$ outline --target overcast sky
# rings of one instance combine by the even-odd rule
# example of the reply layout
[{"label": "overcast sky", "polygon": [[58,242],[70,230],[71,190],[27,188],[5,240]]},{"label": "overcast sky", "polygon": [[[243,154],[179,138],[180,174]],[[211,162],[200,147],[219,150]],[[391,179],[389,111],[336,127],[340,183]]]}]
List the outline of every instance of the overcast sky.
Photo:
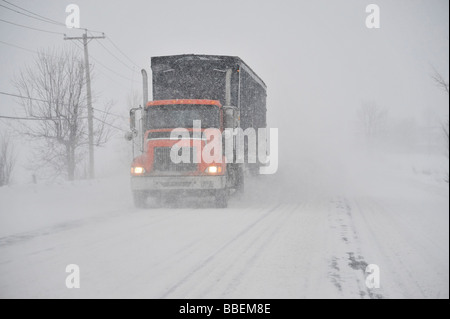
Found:
[{"label": "overcast sky", "polygon": [[[116,102],[115,110],[126,115],[126,98],[132,90],[141,90],[139,67],[150,68],[150,56],[193,53],[240,56],[268,85],[268,122],[270,126],[288,130],[294,127],[306,127],[308,134],[333,134],[338,130],[350,127],[361,101],[373,101],[387,109],[392,117],[410,117],[426,125],[430,118],[437,119],[448,116],[448,96],[438,90],[430,78],[434,66],[448,80],[449,34],[449,2],[445,0],[363,1],[359,0],[325,1],[300,0],[292,1],[158,1],[29,1],[7,0],[12,3],[51,19],[64,22],[67,15],[64,8],[71,3],[76,3],[81,11],[81,27],[103,32],[138,66],[134,65],[107,40],[98,40],[129,67],[117,61],[95,40],[89,44],[90,55],[105,66],[99,65],[94,59],[95,76],[93,87],[99,104],[111,98]],[[31,63],[35,54],[9,45],[13,45],[32,50],[75,45],[69,41],[64,41],[62,35],[45,33],[16,26],[0,21],[0,40],[9,44],[0,43],[2,72],[0,79],[0,91],[15,93],[10,81],[18,70]],[[0,19],[37,28],[79,36],[82,32],[39,21],[0,7]],[[381,29],[366,29],[366,6],[371,3],[377,3],[381,10]],[[18,106],[11,97],[0,96],[0,115],[21,114]],[[0,1],[1,5],[13,8],[7,3]]]}]

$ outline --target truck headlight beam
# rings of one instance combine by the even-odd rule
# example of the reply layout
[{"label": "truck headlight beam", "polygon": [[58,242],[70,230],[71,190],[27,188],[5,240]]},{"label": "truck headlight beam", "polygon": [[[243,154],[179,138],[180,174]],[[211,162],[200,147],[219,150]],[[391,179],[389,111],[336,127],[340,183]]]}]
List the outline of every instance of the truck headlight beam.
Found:
[{"label": "truck headlight beam", "polygon": [[218,174],[222,172],[222,167],[220,166],[210,166],[206,168],[205,172],[209,174]]},{"label": "truck headlight beam", "polygon": [[135,167],[131,167],[131,174],[134,175],[141,175],[145,173],[145,169],[142,167],[137,166]]}]

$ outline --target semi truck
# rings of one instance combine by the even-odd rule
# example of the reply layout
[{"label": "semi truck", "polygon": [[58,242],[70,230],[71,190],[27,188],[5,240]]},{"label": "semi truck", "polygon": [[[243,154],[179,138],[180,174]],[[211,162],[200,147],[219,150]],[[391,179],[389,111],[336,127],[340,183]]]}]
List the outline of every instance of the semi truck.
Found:
[{"label": "semi truck", "polygon": [[[212,162],[203,159],[202,153],[211,141],[205,135],[206,130],[214,129],[222,133],[227,129],[244,131],[250,128],[266,128],[266,86],[262,79],[239,57],[229,56],[187,54],[181,55],[151,57],[153,101],[148,101],[148,83],[146,70],[142,70],[143,80],[143,106],[130,109],[130,132],[126,138],[134,141],[133,156],[131,167],[131,187],[135,206],[141,208],[146,207],[148,196],[157,199],[190,196],[211,196],[217,208],[227,207],[229,197],[234,193],[243,194],[246,176],[258,174],[261,163],[250,160],[248,154],[238,161],[236,151],[236,137],[230,137],[233,142],[231,159],[225,157],[225,149],[220,159]],[[171,152],[187,151],[190,160],[174,161]],[[244,155],[248,150],[248,138],[243,141]],[[225,141],[220,144],[225,148]],[[136,149],[139,153],[134,158]],[[176,143],[178,148],[174,150]]]}]

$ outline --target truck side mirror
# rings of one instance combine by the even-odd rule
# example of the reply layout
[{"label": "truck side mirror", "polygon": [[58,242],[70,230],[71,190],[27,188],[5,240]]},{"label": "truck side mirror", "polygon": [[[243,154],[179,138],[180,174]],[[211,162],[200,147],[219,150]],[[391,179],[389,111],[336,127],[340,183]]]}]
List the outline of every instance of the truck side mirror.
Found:
[{"label": "truck side mirror", "polygon": [[134,136],[133,132],[126,132],[124,136],[124,137],[127,141],[131,141],[132,140]]},{"label": "truck side mirror", "polygon": [[136,129],[136,111],[141,109],[140,107],[138,108],[134,108],[130,109],[130,128],[131,132],[127,132],[124,137],[125,137],[126,140],[130,141],[135,137],[136,137],[138,132]]},{"label": "truck side mirror", "polygon": [[136,108],[134,108],[130,110],[130,129],[133,133],[135,130],[135,114]]}]

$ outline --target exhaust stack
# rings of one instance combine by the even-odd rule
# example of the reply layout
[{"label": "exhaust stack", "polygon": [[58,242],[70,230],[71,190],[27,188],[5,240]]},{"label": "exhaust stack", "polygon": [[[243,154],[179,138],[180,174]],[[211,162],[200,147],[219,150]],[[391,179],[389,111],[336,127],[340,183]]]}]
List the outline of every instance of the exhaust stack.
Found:
[{"label": "exhaust stack", "polygon": [[147,73],[145,69],[143,69],[141,70],[143,81],[143,104],[142,106],[145,110],[146,105],[148,101],[148,78]]},{"label": "exhaust stack", "polygon": [[141,152],[145,151],[144,150],[144,148],[145,140],[144,142],[145,134],[144,128],[147,122],[147,113],[146,106],[148,102],[148,78],[147,73],[145,69],[142,69],[141,71],[143,82],[143,100],[141,121]]}]

